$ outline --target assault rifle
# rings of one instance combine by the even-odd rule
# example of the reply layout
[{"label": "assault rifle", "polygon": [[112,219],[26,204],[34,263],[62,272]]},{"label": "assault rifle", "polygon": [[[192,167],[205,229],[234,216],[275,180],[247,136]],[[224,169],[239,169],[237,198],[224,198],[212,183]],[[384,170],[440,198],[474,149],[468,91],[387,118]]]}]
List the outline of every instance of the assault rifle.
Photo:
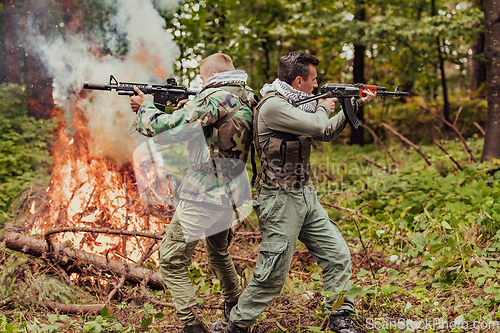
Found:
[{"label": "assault rifle", "polygon": [[340,101],[344,113],[350,125],[357,129],[359,126],[359,119],[358,119],[351,103],[351,97],[363,97],[367,95],[362,91],[368,90],[374,93],[378,96],[395,96],[393,97],[409,96],[409,92],[401,92],[399,89],[399,85],[397,85],[395,91],[387,91],[385,87],[373,85],[369,85],[360,83],[351,84],[331,83],[327,83],[321,87],[321,93],[317,95],[298,101],[293,104],[295,107],[299,105],[323,98],[331,98],[336,97]]},{"label": "assault rifle", "polygon": [[175,78],[168,78],[165,84],[158,84],[138,83],[118,82],[113,75],[110,75],[110,79],[109,83],[97,82],[92,82],[84,81],[84,89],[105,90],[111,90],[115,89],[119,95],[126,95],[130,96],[137,95],[133,88],[135,86],[139,88],[144,94],[152,94],[154,97],[154,104],[159,110],[164,111],[168,101],[172,102],[175,106],[180,100],[187,99],[189,95],[196,95],[198,91],[189,89],[181,86],[177,86]]}]

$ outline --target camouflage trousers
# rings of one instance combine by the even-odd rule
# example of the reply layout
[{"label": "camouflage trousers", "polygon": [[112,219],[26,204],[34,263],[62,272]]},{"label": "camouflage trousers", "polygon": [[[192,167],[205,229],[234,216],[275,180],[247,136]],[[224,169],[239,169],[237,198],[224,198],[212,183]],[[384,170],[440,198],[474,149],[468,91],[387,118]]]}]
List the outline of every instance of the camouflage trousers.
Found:
[{"label": "camouflage trousers", "polygon": [[[264,187],[261,189],[257,200],[254,204],[254,208],[258,217],[262,239],[255,269],[251,280],[240,297],[238,303],[231,311],[230,318],[237,326],[243,328],[252,326],[258,317],[281,291],[288,274],[296,244],[297,239],[304,243],[322,270],[324,290],[337,293],[343,290],[350,290],[349,280],[351,273],[350,251],[339,231],[336,224],[329,218],[328,214],[318,201],[315,189],[309,186],[287,192],[281,189],[270,190]],[[354,304],[352,299],[346,297],[339,311],[354,311]],[[337,296],[330,296],[325,299],[326,306],[330,311]]]},{"label": "camouflage trousers", "polygon": [[[229,302],[235,302],[243,292],[239,282],[239,278],[229,253],[228,248],[233,235],[228,223],[233,213],[232,209],[227,207],[222,208],[214,205],[183,200],[179,204],[170,224],[167,229],[159,250],[160,270],[165,283],[170,292],[177,311],[177,316],[184,325],[192,325],[197,323],[195,317],[190,308],[192,306],[202,319],[199,305],[188,272],[192,255],[200,237],[204,234],[211,235],[205,238],[205,249],[208,256],[208,262],[209,266],[219,281],[223,298]],[[224,230],[215,234],[212,230]],[[221,227],[222,223],[226,223],[226,227]],[[186,240],[197,239],[193,241],[186,242]]]}]

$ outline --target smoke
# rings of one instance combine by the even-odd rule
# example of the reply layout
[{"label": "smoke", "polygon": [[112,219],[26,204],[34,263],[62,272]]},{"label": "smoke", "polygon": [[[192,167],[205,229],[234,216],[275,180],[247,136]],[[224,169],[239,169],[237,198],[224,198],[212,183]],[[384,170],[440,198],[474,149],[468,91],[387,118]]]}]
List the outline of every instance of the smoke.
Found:
[{"label": "smoke", "polygon": [[[111,73],[120,81],[144,83],[160,83],[173,74],[173,64],[180,53],[170,34],[163,29],[165,23],[155,7],[161,10],[171,10],[177,6],[177,0],[128,0],[124,1],[106,0],[92,1],[108,8],[113,15],[100,32],[102,36],[96,36],[96,32],[82,30],[83,24],[79,25],[78,33],[72,32],[70,28],[49,35],[40,33],[39,28],[32,21],[28,26],[29,31],[27,39],[28,51],[39,55],[54,81],[54,100],[67,114],[67,119],[71,118],[71,110],[76,107],[80,108],[88,119],[88,128],[91,134],[91,138],[89,150],[92,157],[110,157],[120,165],[132,159],[132,151],[143,140],[140,134],[129,135],[129,128],[136,116],[130,109],[130,97],[118,96],[115,91],[90,91],[84,99],[77,99],[78,93],[82,90],[84,81],[107,82]],[[63,23],[51,22],[64,27]],[[104,54],[103,50],[109,50],[108,54]]]}]

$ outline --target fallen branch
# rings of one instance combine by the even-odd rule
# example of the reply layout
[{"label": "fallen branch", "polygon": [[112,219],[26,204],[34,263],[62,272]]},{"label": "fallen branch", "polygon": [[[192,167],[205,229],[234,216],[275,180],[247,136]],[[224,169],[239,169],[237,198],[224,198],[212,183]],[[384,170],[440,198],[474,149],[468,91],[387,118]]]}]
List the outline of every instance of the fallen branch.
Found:
[{"label": "fallen branch", "polygon": [[210,331],[208,330],[203,322],[199,316],[197,312],[194,308],[194,306],[190,306],[190,309],[196,320],[198,321],[199,325],[205,333],[210,333]]},{"label": "fallen branch", "polygon": [[456,127],[458,120],[460,114],[463,108],[462,105],[457,112],[453,125],[454,126]]},{"label": "fallen branch", "polygon": [[375,142],[379,142],[381,146],[382,146],[387,153],[391,159],[396,165],[398,167],[398,163],[397,163],[387,147],[385,146],[381,140],[371,128],[366,125],[362,123],[360,125],[364,128],[368,130],[371,134],[374,139]]},{"label": "fallen branch", "polygon": [[14,298],[12,297],[5,297],[7,298],[0,299],[0,307],[2,307],[14,301]]},{"label": "fallen branch", "polygon": [[66,304],[50,301],[43,301],[43,304],[49,309],[53,311],[57,310],[63,313],[72,314],[81,314],[79,313],[88,314],[97,314],[101,312],[105,304],[90,304],[86,305],[74,304]]},{"label": "fallen branch", "polygon": [[428,158],[419,147],[402,135],[389,125],[383,122],[380,124],[388,129],[397,136],[403,141],[409,145],[417,151],[424,159],[429,166],[431,165],[431,163]]},{"label": "fallen branch", "polygon": [[[358,233],[359,238],[363,248],[365,252],[367,257],[368,257],[368,251],[364,243],[360,230],[358,222],[358,217],[356,214],[354,217],[354,222],[355,222]],[[372,261],[368,258],[369,263],[369,267],[372,275],[375,280],[377,279],[372,266]]]},{"label": "fallen branch", "polygon": [[156,239],[161,240],[163,236],[143,232],[137,231],[129,231],[112,229],[100,228],[76,227],[62,227],[60,228],[54,228],[49,230],[45,232],[44,237],[47,238],[47,237],[57,233],[70,232],[75,232],[73,233],[82,232],[98,233],[113,234],[122,235],[137,236]]},{"label": "fallen branch", "polygon": [[408,241],[401,237],[385,226],[367,217],[362,214],[357,210],[349,208],[338,206],[334,204],[325,202],[321,200],[319,200],[320,203],[339,210],[343,210],[348,212],[355,216],[358,216],[367,220],[375,224],[384,229],[393,235],[399,238],[403,241],[409,246],[416,252],[418,251],[408,242]]},{"label": "fallen branch", "polygon": [[486,134],[483,128],[476,122],[472,123],[479,129],[483,136]]},{"label": "fallen branch", "polygon": [[[107,259],[98,255],[79,250],[73,250],[69,247],[59,243],[53,243],[53,251],[49,254],[54,257],[63,268],[78,262],[91,266],[104,272],[109,272],[119,276],[125,275],[127,281],[134,283],[140,283],[146,275],[150,275],[150,279],[148,284],[150,288],[157,290],[163,290],[164,286],[161,274],[143,267],[139,267],[113,259]],[[41,258],[44,253],[48,253],[48,246],[44,240],[29,237],[13,232],[7,232],[5,236],[5,243],[7,248],[20,252],[26,253]]]},{"label": "fallen branch", "polygon": [[144,296],[152,303],[165,307],[170,307],[175,308],[175,305],[172,303],[163,302],[156,299],[155,299],[147,289],[146,286],[148,283],[150,278],[151,277],[147,276],[141,281],[140,286],[140,288]]},{"label": "fallen branch", "polygon": [[373,164],[379,168],[390,174],[392,174],[392,172],[388,169],[384,167],[378,163],[374,160],[369,158],[370,157],[364,156],[363,155],[363,159]]},{"label": "fallen branch", "polygon": [[76,227],[62,227],[60,228],[54,228],[49,230],[44,233],[44,237],[49,247],[49,252],[52,247],[52,243],[50,239],[50,236],[57,233],[71,232],[75,233],[80,232],[99,233],[110,234],[125,235],[138,236],[156,239],[162,240],[161,236],[143,232],[137,231],[129,231],[112,229],[100,228]]},{"label": "fallen branch", "polygon": [[[461,141],[465,151],[476,164],[477,160],[474,156],[471,150],[468,146],[465,139],[462,134],[458,128],[445,119],[441,114],[432,111],[428,109],[421,107],[425,110],[429,112],[436,117],[442,120],[444,123],[455,131],[459,137],[460,141]],[[459,111],[461,111],[462,107],[461,106]]]},{"label": "fallen branch", "polygon": [[232,255],[231,258],[235,260],[246,261],[254,263],[258,262],[254,259],[241,257],[240,256],[236,256]]},{"label": "fallen branch", "polygon": [[434,140],[434,142],[455,164],[459,169],[460,170],[462,171],[463,169],[459,163],[454,159],[440,143],[436,140]]},{"label": "fallen branch", "polygon": [[[159,246],[156,246],[157,241],[156,239],[152,241],[151,241],[148,247],[139,260],[136,265],[139,266],[140,266],[155,252],[159,249]],[[166,231],[166,229],[164,229],[160,232],[159,237],[160,235],[162,238]]]},{"label": "fallen branch", "polygon": [[235,234],[235,238],[236,236],[244,238],[250,238],[261,239],[262,237],[260,232],[236,232]]},{"label": "fallen branch", "polygon": [[115,295],[123,286],[126,279],[125,275],[122,275],[119,282],[109,294],[107,300],[107,304],[111,304],[112,301]]}]

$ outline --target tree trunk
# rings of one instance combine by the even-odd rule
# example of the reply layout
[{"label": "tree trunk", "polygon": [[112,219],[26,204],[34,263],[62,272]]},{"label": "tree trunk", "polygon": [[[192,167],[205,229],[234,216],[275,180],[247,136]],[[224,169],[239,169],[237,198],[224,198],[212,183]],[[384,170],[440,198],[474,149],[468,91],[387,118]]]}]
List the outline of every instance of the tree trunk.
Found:
[{"label": "tree trunk", "polygon": [[[364,71],[365,63],[365,55],[366,47],[363,45],[355,45],[354,48],[353,73],[353,83],[364,83],[365,79]],[[351,127],[351,131],[350,142],[352,144],[364,145],[364,128],[361,126],[356,129]],[[355,15],[355,19],[358,21],[366,21],[366,11],[364,7],[364,0],[358,0],[357,4],[360,8]],[[358,118],[362,122],[364,119],[364,114],[363,107],[360,107],[357,113]]]},{"label": "tree trunk", "polygon": [[[438,51],[438,55],[439,65],[441,77],[441,84],[443,92],[444,108],[444,118],[448,121],[450,121],[450,109],[448,97],[447,85],[445,73],[444,60],[441,50],[441,44],[439,34],[436,38],[436,42]],[[437,13],[435,4],[435,0],[431,0],[432,10],[431,15],[435,17]]]},{"label": "tree trunk", "polygon": [[486,82],[486,63],[480,58],[484,55],[485,37],[485,33],[480,33],[476,39],[471,45],[471,49],[473,53],[471,61],[471,65],[470,74],[471,78],[470,83],[470,90],[475,91],[480,87],[482,83]]},{"label": "tree trunk", "polygon": [[500,156],[500,65],[500,0],[483,0],[483,6],[485,21],[485,52],[487,73],[488,91],[487,96],[488,104],[488,108],[485,141],[481,161],[489,161]]},{"label": "tree trunk", "polygon": [[19,42],[17,30],[18,22],[18,13],[16,0],[5,0],[4,2],[5,6],[4,19],[5,57],[5,65],[6,69],[5,82],[12,83],[21,84],[20,56],[19,47]]}]

